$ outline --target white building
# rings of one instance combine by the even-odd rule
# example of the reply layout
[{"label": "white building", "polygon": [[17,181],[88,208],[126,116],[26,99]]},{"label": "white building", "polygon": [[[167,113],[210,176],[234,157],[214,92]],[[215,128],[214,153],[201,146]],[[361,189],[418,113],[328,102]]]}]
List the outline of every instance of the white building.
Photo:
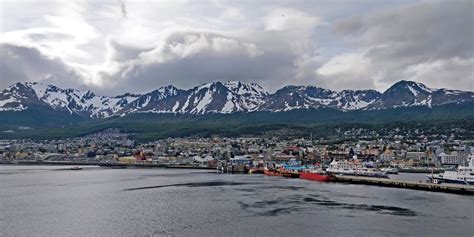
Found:
[{"label": "white building", "polygon": [[458,165],[459,163],[459,157],[457,153],[455,152],[449,155],[443,152],[439,154],[440,160],[441,158],[441,163],[444,165]]}]

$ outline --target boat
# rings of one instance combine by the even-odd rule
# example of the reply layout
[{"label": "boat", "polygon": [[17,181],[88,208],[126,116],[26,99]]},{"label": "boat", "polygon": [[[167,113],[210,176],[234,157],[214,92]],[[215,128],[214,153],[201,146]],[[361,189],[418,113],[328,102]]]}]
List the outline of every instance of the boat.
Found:
[{"label": "boat", "polygon": [[470,185],[474,185],[474,155],[472,154],[471,154],[468,159],[468,166],[458,166],[458,167],[457,171],[445,171],[444,173],[440,174],[435,174],[427,175],[428,180],[429,182],[438,184],[443,183],[452,183]]},{"label": "boat", "polygon": [[216,168],[218,172],[227,173],[247,173],[251,170],[250,169],[248,164],[230,163],[225,162],[218,164]]},{"label": "boat", "polygon": [[360,176],[366,177],[385,178],[389,178],[387,173],[381,171],[373,168],[368,168],[361,165],[356,162],[358,161],[337,161],[333,160],[330,164],[328,168],[326,170],[327,173],[335,175],[339,175]]},{"label": "boat", "polygon": [[282,176],[288,178],[298,178],[300,177],[300,173],[299,171],[283,169],[280,171],[281,175]]},{"label": "boat", "polygon": [[256,166],[253,166],[251,169],[250,167],[249,173],[252,174],[264,174],[265,165],[264,164],[263,160],[262,160],[258,162]]},{"label": "boat", "polygon": [[77,166],[75,167],[71,167],[70,170],[81,170],[84,168]]},{"label": "boat", "polygon": [[281,174],[275,169],[269,168],[265,168],[264,171],[264,175],[269,176],[281,176]]},{"label": "boat", "polygon": [[386,173],[387,174],[399,174],[399,173],[398,169],[397,169],[393,167],[385,167],[387,168],[382,168],[381,171]]},{"label": "boat", "polygon": [[253,167],[255,168],[251,168],[249,171],[249,174],[264,174],[264,168],[262,167]]},{"label": "boat", "polygon": [[389,177],[387,173],[376,169],[370,168],[363,168],[359,169],[356,169],[355,171],[355,175],[358,176],[368,177],[381,178],[389,178]]},{"label": "boat", "polygon": [[291,159],[290,161],[286,163],[281,165],[280,172],[282,176],[289,178],[299,178],[300,176],[300,174],[303,170],[311,168],[310,166],[302,165],[301,161],[297,161],[296,159]]},{"label": "boat", "polygon": [[328,174],[324,171],[322,169],[318,169],[310,168],[312,169],[307,169],[302,171],[300,174],[300,178],[303,179],[317,181],[323,182],[327,182],[331,181],[332,177],[332,176]]}]

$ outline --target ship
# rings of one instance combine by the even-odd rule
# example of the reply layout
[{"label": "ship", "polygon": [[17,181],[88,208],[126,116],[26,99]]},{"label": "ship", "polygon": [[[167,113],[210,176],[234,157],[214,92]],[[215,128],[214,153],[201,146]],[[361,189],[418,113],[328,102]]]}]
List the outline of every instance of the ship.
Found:
[{"label": "ship", "polygon": [[433,174],[427,175],[428,180],[429,182],[438,184],[443,183],[452,183],[470,185],[474,185],[474,155],[472,154],[471,154],[468,159],[468,165],[466,166],[458,166],[458,167],[457,171],[445,171],[444,173],[440,174]]},{"label": "ship", "polygon": [[300,176],[301,171],[305,169],[307,169],[310,167],[301,164],[301,161],[297,161],[296,159],[291,159],[290,161],[286,163],[281,165],[280,170],[280,172],[283,177],[292,178],[299,178]]},{"label": "ship", "polygon": [[359,164],[356,160],[354,161],[337,161],[333,160],[330,164],[328,168],[326,170],[329,174],[338,175],[361,176],[366,177],[385,178],[389,178],[388,174],[382,171],[372,168],[365,167]]},{"label": "ship", "polygon": [[257,165],[252,167],[251,169],[250,167],[249,174],[264,174],[265,166],[263,160],[259,160],[261,161],[258,161]]},{"label": "ship", "polygon": [[282,176],[288,178],[299,178],[300,176],[300,172],[295,170],[291,170],[283,169],[280,171],[281,175]]},{"label": "ship", "polygon": [[312,168],[303,170],[302,171],[300,174],[300,178],[303,179],[315,181],[326,182],[328,182],[332,180],[332,176],[321,169],[319,168]]},{"label": "ship", "polygon": [[264,168],[264,175],[269,176],[281,176],[281,175],[278,170],[277,170],[273,168]]},{"label": "ship", "polygon": [[381,171],[386,173],[387,174],[399,174],[399,172],[397,168],[391,167],[385,167],[387,168],[382,168]]}]

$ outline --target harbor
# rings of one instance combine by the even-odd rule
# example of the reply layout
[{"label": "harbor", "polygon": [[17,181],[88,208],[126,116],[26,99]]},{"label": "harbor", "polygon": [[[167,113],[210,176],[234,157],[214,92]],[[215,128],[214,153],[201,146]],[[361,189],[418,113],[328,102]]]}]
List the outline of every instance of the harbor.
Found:
[{"label": "harbor", "polygon": [[367,185],[407,189],[436,192],[450,193],[468,195],[474,195],[474,157],[472,154],[467,160],[467,166],[458,166],[457,171],[449,171],[434,173],[424,176],[424,180],[413,181],[390,178],[390,174],[395,175],[399,174],[398,170],[394,168],[386,168],[380,169],[370,168],[360,163],[357,159],[340,161],[332,161],[327,168],[311,165],[303,165],[300,161],[292,160],[288,162],[279,164],[272,163],[272,165],[259,163],[253,168],[248,167],[247,165],[234,163],[232,165],[222,164],[217,167],[218,172],[225,173],[233,173],[238,171],[247,173],[259,173],[263,172],[265,176],[279,176],[287,178],[298,178],[321,182],[328,182],[345,183]]},{"label": "harbor", "polygon": [[[381,170],[363,167],[357,162],[339,162],[333,161],[326,170],[321,167],[304,165],[295,160],[285,163],[278,164],[274,163],[270,166],[269,163],[258,162],[256,165],[249,165],[246,160],[235,160],[231,163],[219,163],[216,167],[212,166],[204,166],[177,164],[124,163],[72,162],[44,161],[40,162],[32,161],[24,161],[12,163],[9,165],[17,165],[72,166],[69,170],[82,170],[82,166],[96,166],[101,168],[120,169],[147,169],[151,168],[215,170],[219,173],[224,174],[264,174],[264,176],[275,176],[283,178],[299,178],[313,181],[322,182],[344,183],[353,184],[386,187],[434,192],[447,193],[466,195],[474,195],[474,185],[470,185],[472,182],[472,172],[474,169],[474,160],[472,155],[469,160],[469,166],[458,166],[458,172],[452,171],[448,171],[444,173],[434,172],[430,175],[426,175],[418,174],[425,180],[403,180],[397,177],[399,171],[395,169],[385,169]],[[389,176],[387,171],[394,175]]]},{"label": "harbor", "polygon": [[[45,236],[63,236],[65,228],[71,233],[80,233],[86,236],[233,236],[237,233],[241,236],[293,236],[298,231],[300,236],[313,236],[317,233],[335,232],[335,236],[471,236],[473,217],[472,196],[447,193],[419,191],[401,188],[392,188],[336,182],[316,182],[308,180],[266,176],[261,174],[219,174],[215,171],[203,170],[156,168],[152,169],[106,169],[98,167],[85,168],[80,171],[69,171],[67,166],[21,166],[9,165],[0,167],[2,211],[0,215],[0,236],[35,236],[37,232]],[[418,178],[424,175],[416,174]]]}]

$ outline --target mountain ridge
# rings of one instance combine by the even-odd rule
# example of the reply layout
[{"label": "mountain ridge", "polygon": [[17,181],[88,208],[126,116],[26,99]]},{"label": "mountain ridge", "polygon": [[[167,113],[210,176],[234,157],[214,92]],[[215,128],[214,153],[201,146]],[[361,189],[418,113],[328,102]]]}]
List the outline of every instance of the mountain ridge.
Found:
[{"label": "mountain ridge", "polygon": [[169,113],[199,115],[216,113],[223,114],[242,113],[263,111],[268,112],[279,112],[306,109],[328,108],[343,111],[372,110],[418,106],[430,108],[434,106],[449,104],[458,104],[474,102],[474,92],[466,91],[430,88],[420,83],[402,80],[396,83],[382,93],[375,90],[349,90],[335,91],[314,86],[285,86],[273,93],[269,93],[261,86],[255,83],[247,83],[236,81],[206,83],[189,89],[179,89],[172,85],[161,87],[148,93],[140,94],[127,93],[116,96],[100,96],[90,91],[81,91],[73,89],[62,89],[53,85],[49,85],[35,82],[17,83],[0,91],[0,112],[20,112],[37,106],[68,114],[94,119],[106,118],[116,116],[124,116],[137,113]]}]

